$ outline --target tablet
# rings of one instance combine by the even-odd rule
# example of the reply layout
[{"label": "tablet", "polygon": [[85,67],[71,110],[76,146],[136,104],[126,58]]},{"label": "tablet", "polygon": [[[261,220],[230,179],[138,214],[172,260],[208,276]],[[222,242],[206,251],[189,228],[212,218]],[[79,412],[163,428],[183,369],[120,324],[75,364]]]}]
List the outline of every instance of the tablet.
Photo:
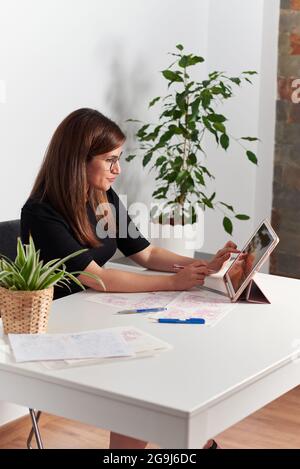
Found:
[{"label": "tablet", "polygon": [[255,274],[267,259],[279,241],[278,237],[268,221],[269,220],[264,220],[240,253],[228,269],[224,277],[225,284],[230,298],[235,303],[241,294],[247,287]]}]

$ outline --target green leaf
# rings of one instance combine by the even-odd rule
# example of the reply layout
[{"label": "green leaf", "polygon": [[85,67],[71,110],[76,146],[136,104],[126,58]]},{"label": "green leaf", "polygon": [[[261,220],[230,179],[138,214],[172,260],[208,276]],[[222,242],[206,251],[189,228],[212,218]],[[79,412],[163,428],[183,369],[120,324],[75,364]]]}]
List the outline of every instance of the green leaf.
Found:
[{"label": "green leaf", "polygon": [[157,166],[155,167],[158,167],[162,165],[167,159],[165,156],[160,156],[156,161],[155,165]]},{"label": "green leaf", "polygon": [[231,206],[223,202],[219,202],[222,203],[220,204],[224,206],[229,210],[234,213],[234,209],[233,206]]},{"label": "green leaf", "polygon": [[212,132],[215,132],[212,126],[207,117],[203,116],[202,121],[203,119],[203,123],[208,130]]},{"label": "green leaf", "polygon": [[88,250],[89,249],[84,249],[77,251],[69,255],[64,258],[60,259],[44,272],[43,273],[39,279],[39,281],[36,287],[37,290],[40,289],[40,285],[42,285],[45,280],[60,267],[72,258],[77,256]]},{"label": "green leaf", "polygon": [[135,158],[137,156],[135,155],[129,155],[126,157],[126,161],[129,162]]},{"label": "green leaf", "polygon": [[184,161],[182,157],[178,156],[179,157],[176,157],[172,165],[172,167],[177,169],[178,170],[182,166]]},{"label": "green leaf", "polygon": [[54,285],[61,279],[65,276],[65,271],[61,271],[59,272],[54,274],[46,278],[44,282],[40,284],[40,287],[38,288],[42,289],[40,290],[48,288]]},{"label": "green leaf", "polygon": [[13,272],[0,272],[0,285],[2,281],[6,278],[14,275]]},{"label": "green leaf", "polygon": [[136,137],[143,138],[145,136],[146,132],[146,131],[150,126],[150,124],[145,124],[147,125],[144,125],[138,130],[136,135],[138,136]]},{"label": "green leaf", "polygon": [[250,217],[246,215],[242,214],[238,214],[237,216],[236,214],[236,218],[239,220],[241,220],[246,221],[250,219]]},{"label": "green leaf", "polygon": [[195,174],[198,181],[201,185],[205,186],[205,181],[203,176],[202,173],[198,172],[200,171],[195,171]]},{"label": "green leaf", "polygon": [[190,154],[187,159],[187,164],[189,165],[193,165],[193,166],[197,164],[197,158],[195,154]]},{"label": "green leaf", "polygon": [[246,152],[246,153],[249,160],[253,163],[257,165],[258,165],[258,161],[256,156],[253,152],[249,151]]},{"label": "green leaf", "polygon": [[208,90],[204,90],[201,94],[202,104],[205,110],[206,109],[210,106],[210,104],[212,99],[212,95],[210,91]]},{"label": "green leaf", "polygon": [[240,139],[252,142],[259,141],[259,140],[258,138],[250,137],[243,137]]},{"label": "green leaf", "polygon": [[220,76],[221,72],[218,72],[217,71],[209,73],[209,77],[211,80],[215,80]]},{"label": "green leaf", "polygon": [[207,119],[211,122],[216,123],[222,123],[226,121],[227,120],[225,116],[218,114],[213,114],[215,113],[207,115]]},{"label": "green leaf", "polygon": [[185,179],[189,176],[189,172],[185,170],[181,171],[180,171],[176,178],[176,182],[179,184]]},{"label": "green leaf", "polygon": [[223,89],[220,87],[215,86],[211,88],[211,90],[212,94],[216,95],[223,94]]},{"label": "green leaf", "polygon": [[224,132],[220,139],[220,142],[223,149],[226,150],[228,149],[230,142],[228,135],[225,133]]},{"label": "green leaf", "polygon": [[180,67],[184,68],[195,65],[198,63],[200,63],[204,62],[204,59],[202,57],[190,55],[186,55],[182,56],[178,64]]},{"label": "green leaf", "polygon": [[[99,285],[101,285],[104,291],[106,291],[106,288],[100,277],[99,277],[88,272],[83,271],[83,272],[79,273],[82,275],[91,278],[96,281]],[[71,280],[76,284],[83,290],[86,290],[85,286],[78,280],[76,276],[73,275],[73,273],[70,273],[66,272],[66,277],[70,280]]]},{"label": "green leaf", "polygon": [[182,51],[184,48],[182,44],[177,44],[176,47],[178,50]]},{"label": "green leaf", "polygon": [[214,207],[212,203],[209,199],[205,198],[203,198],[202,201],[204,204],[206,206],[211,209],[215,208]]},{"label": "green leaf", "polygon": [[202,57],[198,56],[193,56],[189,61],[189,66],[192,65],[196,65],[198,63],[202,63],[206,60]]},{"label": "green leaf", "polygon": [[258,72],[254,71],[245,71],[241,73],[244,73],[242,74],[251,75],[258,75]]},{"label": "green leaf", "polygon": [[176,93],[176,103],[180,110],[185,112],[187,108],[186,96],[185,92],[181,93]]},{"label": "green leaf", "polygon": [[42,267],[42,271],[41,272],[43,273],[50,267],[59,261],[61,259],[54,259],[48,262]]},{"label": "green leaf", "polygon": [[179,127],[175,125],[171,125],[170,124],[169,129],[172,133],[172,135],[177,135],[175,134],[179,135],[182,134],[182,128]]},{"label": "green leaf", "polygon": [[154,197],[163,193],[166,194],[167,189],[166,187],[162,187],[158,189],[152,193],[153,198]]},{"label": "green leaf", "polygon": [[216,140],[216,141],[219,145],[219,139],[217,131],[212,127],[207,117],[203,116],[202,121],[203,119],[203,123],[208,130],[210,132],[215,136]]},{"label": "green leaf", "polygon": [[199,112],[199,108],[201,100],[202,99],[198,98],[191,104],[192,114],[192,118],[194,121],[197,116]]},{"label": "green leaf", "polygon": [[157,146],[154,148],[156,149],[160,148],[165,145],[165,143],[171,139],[173,137],[174,133],[174,128],[171,128],[162,135]]},{"label": "green leaf", "polygon": [[30,235],[29,240],[29,245],[26,245],[26,249],[25,251],[27,255],[26,256],[26,261],[23,265],[22,269],[20,271],[20,276],[25,280],[23,281],[27,284],[28,281],[31,275],[35,268],[36,261],[35,250],[32,238]]},{"label": "green leaf", "polygon": [[183,80],[178,73],[176,73],[170,70],[166,70],[162,71],[163,76],[169,81],[172,82],[183,82]]},{"label": "green leaf", "polygon": [[233,225],[231,221],[228,217],[224,217],[223,222],[223,226],[225,230],[228,234],[232,235],[233,229]]},{"label": "green leaf", "polygon": [[18,237],[17,242],[17,256],[15,260],[16,265],[20,268],[22,268],[26,260],[24,248],[20,237]]},{"label": "green leaf", "polygon": [[159,175],[156,178],[156,180],[159,180],[160,179],[166,174],[167,170],[168,163],[166,161],[165,164],[164,162],[162,166],[161,166]]},{"label": "green leaf", "polygon": [[75,272],[68,273],[70,272],[66,272],[66,277],[67,275],[66,281],[69,282],[69,279],[73,280],[77,285],[84,289],[85,289],[84,285],[80,284],[82,283],[75,277],[74,279],[74,275],[79,275],[85,276],[94,280],[100,285],[101,285],[104,291],[106,291],[106,288],[104,283],[99,275],[84,271],[75,271]]},{"label": "green leaf", "polygon": [[178,174],[177,172],[173,172],[171,173],[166,175],[164,178],[166,180],[170,183],[171,183],[175,182],[176,178],[177,178]]},{"label": "green leaf", "polygon": [[242,84],[241,83],[241,79],[237,77],[234,77],[230,78],[230,81],[238,85]]},{"label": "green leaf", "polygon": [[37,266],[31,278],[28,282],[28,286],[29,290],[33,290],[40,276],[42,271],[43,261],[40,261]]},{"label": "green leaf", "polygon": [[155,105],[155,103],[159,101],[161,98],[159,97],[157,97],[153,99],[149,104],[149,108]]},{"label": "green leaf", "polygon": [[154,130],[147,135],[145,133],[144,136],[140,138],[145,142],[151,141],[155,141],[157,138],[160,131],[162,127],[162,125],[158,125]]},{"label": "green leaf", "polygon": [[226,130],[225,126],[221,123],[218,122],[214,123],[213,122],[213,127],[218,131],[223,133],[224,135],[226,131]]},{"label": "green leaf", "polygon": [[143,167],[145,167],[150,161],[153,155],[153,152],[152,151],[148,153],[144,156],[142,164],[143,164]]}]

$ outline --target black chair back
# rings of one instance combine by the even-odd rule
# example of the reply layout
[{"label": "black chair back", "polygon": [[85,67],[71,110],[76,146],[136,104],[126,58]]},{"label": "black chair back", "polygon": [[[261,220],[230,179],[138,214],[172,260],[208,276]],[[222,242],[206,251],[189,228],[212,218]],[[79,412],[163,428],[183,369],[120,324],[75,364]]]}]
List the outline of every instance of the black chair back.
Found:
[{"label": "black chair back", "polygon": [[0,253],[6,256],[12,260],[14,260],[16,256],[17,246],[17,239],[20,235],[20,220],[12,220],[10,221],[0,222]]}]

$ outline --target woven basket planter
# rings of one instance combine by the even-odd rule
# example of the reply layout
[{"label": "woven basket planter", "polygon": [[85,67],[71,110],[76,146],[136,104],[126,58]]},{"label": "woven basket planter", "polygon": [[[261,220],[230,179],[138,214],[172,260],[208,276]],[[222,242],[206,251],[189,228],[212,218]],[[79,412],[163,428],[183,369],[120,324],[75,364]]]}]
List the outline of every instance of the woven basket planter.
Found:
[{"label": "woven basket planter", "polygon": [[0,287],[0,312],[3,322],[4,334],[13,333],[28,333],[33,334],[46,332],[48,323],[48,319],[53,298],[54,289],[51,287],[47,289],[35,291],[14,291]]}]

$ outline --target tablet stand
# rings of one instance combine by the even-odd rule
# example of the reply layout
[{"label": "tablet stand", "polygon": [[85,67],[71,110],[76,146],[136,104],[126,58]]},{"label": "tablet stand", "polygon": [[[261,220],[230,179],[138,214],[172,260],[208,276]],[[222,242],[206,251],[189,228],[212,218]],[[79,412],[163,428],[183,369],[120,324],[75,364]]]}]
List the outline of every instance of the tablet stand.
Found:
[{"label": "tablet stand", "polygon": [[270,302],[267,298],[254,280],[251,280],[249,284],[240,295],[237,299],[236,301],[244,301],[250,303],[266,304],[270,304]]}]

